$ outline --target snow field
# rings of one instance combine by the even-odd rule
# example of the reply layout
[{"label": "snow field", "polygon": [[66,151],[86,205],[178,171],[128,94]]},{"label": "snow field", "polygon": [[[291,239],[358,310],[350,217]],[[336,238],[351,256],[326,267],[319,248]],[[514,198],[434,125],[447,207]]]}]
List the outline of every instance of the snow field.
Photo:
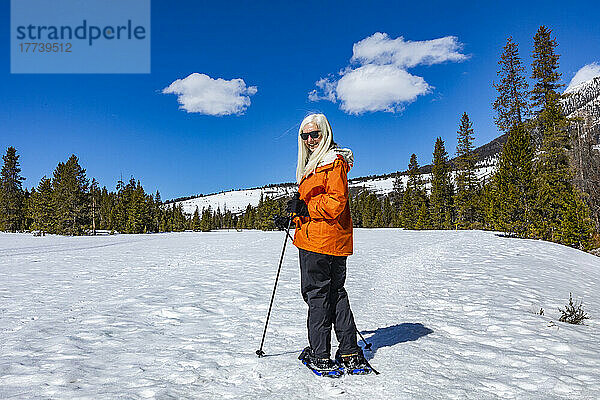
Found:
[{"label": "snow field", "polygon": [[[264,348],[267,357],[259,359],[253,352],[258,349],[284,237],[282,232],[236,231],[83,237],[36,236],[0,233],[0,398],[96,398],[323,399],[334,397],[357,399],[512,399],[600,399],[600,337],[597,319],[600,314],[600,258],[555,244],[530,240],[510,239],[479,231],[407,231],[392,229],[355,230],[355,254],[348,258],[347,288],[358,327],[373,345],[374,353],[366,353],[381,376],[347,376],[337,380],[315,377],[295,358],[306,344],[306,308],[299,291],[299,271],[296,248],[288,243]],[[583,327],[558,322],[558,309],[567,303],[570,290],[591,317]],[[543,307],[545,316],[535,315]]]}]

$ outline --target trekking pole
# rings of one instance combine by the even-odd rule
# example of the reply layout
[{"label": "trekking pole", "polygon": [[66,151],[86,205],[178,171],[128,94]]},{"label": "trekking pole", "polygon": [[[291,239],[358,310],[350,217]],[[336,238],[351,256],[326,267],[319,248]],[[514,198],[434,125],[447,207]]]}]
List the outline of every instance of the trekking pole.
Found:
[{"label": "trekking pole", "polygon": [[365,344],[365,349],[371,351],[372,344],[367,342],[358,329],[355,326],[356,331],[360,337],[361,339]]},{"label": "trekking pole", "polygon": [[[358,334],[362,340],[365,344],[365,349],[371,351],[373,351],[371,349],[372,343],[368,343],[364,338],[358,329],[355,326],[355,329]],[[373,365],[371,365],[365,358],[365,362],[368,367],[372,369],[373,372],[377,375],[381,374],[371,366]]]},{"label": "trekking pole", "polygon": [[258,358],[266,356],[263,350],[263,346],[266,334],[268,324],[274,299],[281,268],[284,255],[291,225],[293,217],[291,215],[289,220],[283,247],[276,276],[275,282],[271,298],[264,329],[260,347],[256,352]]}]

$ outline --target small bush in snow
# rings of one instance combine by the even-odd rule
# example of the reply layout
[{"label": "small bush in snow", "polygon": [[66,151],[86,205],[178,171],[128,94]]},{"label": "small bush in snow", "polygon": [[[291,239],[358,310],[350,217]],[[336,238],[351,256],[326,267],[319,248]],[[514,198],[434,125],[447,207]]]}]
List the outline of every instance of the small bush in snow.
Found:
[{"label": "small bush in snow", "polygon": [[576,307],[574,304],[572,299],[572,295],[570,292],[569,304],[565,308],[565,310],[559,308],[559,310],[562,314],[558,321],[562,322],[566,322],[572,324],[583,324],[584,320],[589,318],[582,308],[582,304],[580,302]]}]

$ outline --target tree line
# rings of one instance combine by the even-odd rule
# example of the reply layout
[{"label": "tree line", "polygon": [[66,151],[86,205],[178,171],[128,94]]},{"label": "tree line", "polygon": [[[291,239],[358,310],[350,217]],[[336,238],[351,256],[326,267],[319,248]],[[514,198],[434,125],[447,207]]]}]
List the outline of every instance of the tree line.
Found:
[{"label": "tree line", "polygon": [[41,235],[48,233],[66,235],[96,234],[98,230],[125,233],[145,233],[193,230],[198,231],[208,231],[218,229],[275,229],[271,216],[282,214],[285,209],[285,199],[261,198],[257,207],[248,206],[240,216],[227,209],[198,208],[190,215],[185,213],[181,204],[162,202],[159,191],[152,195],[145,192],[139,180],[132,178],[127,182],[118,180],[115,191],[109,191],[105,186],[100,189],[95,177],[90,181],[76,156],[72,155],[67,161],[58,163],[51,178],[44,176],[36,188],[23,189],[19,156],[15,148],[10,146],[2,158],[3,164],[0,174],[0,231],[16,232],[33,231]]},{"label": "tree line", "polygon": [[166,206],[162,201],[158,190],[154,195],[147,194],[139,181],[132,178],[127,182],[118,180],[115,191],[108,191],[105,185],[100,189],[95,177],[90,181],[76,156],[72,155],[67,161],[58,163],[51,178],[44,176],[37,186],[30,190],[23,189],[19,155],[14,147],[9,147],[3,157],[3,165],[0,174],[0,230],[12,232],[33,231],[41,235],[48,233],[67,235],[95,234],[99,230],[124,233],[140,233],[182,231],[190,229],[205,230],[236,226],[237,218],[230,211],[217,209],[214,213],[209,209],[199,215],[198,210],[192,215],[185,215],[182,205]]}]

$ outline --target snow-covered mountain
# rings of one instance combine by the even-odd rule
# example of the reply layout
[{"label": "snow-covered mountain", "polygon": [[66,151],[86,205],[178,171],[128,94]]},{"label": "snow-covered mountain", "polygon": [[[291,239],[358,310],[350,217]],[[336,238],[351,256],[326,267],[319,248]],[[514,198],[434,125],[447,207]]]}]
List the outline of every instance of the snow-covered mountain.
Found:
[{"label": "snow-covered mountain", "polygon": [[563,101],[563,106],[568,117],[579,119],[583,128],[580,131],[582,135],[592,135],[590,139],[595,145],[595,149],[600,151],[600,77],[596,77],[571,88],[564,92],[569,95]]},{"label": "snow-covered mountain", "polygon": [[600,125],[600,77],[596,77],[571,88],[564,93],[568,95],[563,101],[563,107],[568,117],[573,118],[579,117],[589,121],[594,125]]},{"label": "snow-covered mountain", "polygon": [[[281,232],[231,231],[71,237],[0,233],[0,399],[334,399],[472,399],[600,399],[600,259],[590,254],[549,242],[501,237],[490,231],[408,231],[397,229],[355,229],[355,254],[348,258],[347,290],[358,327],[374,351],[365,353],[381,376],[346,376],[336,380],[315,377],[296,358],[306,344],[306,306],[301,297],[297,253],[288,245],[263,349],[267,356],[259,359],[254,353],[259,347],[285,233]],[[583,325],[571,325],[557,321],[571,293],[591,318]],[[333,352],[338,348],[333,334]]]},{"label": "snow-covered mountain", "polygon": [[[298,189],[292,182],[278,185],[270,185],[266,187],[241,190],[228,191],[174,202],[183,205],[184,212],[192,214],[197,206],[201,210],[210,206],[214,211],[218,208],[222,211],[226,208],[235,213],[241,212],[249,205],[256,206],[261,196],[268,196],[276,198],[293,194]],[[581,119],[586,126],[586,130],[593,136],[592,140],[596,143],[596,147],[600,152],[600,76],[571,88],[567,93],[568,95],[563,101],[563,107],[568,117]],[[401,178],[405,186],[408,179],[406,172],[383,175],[353,178],[349,180],[349,187],[352,192],[366,189],[379,195],[384,195],[393,190],[394,180],[398,174]],[[480,180],[487,179],[492,175],[507,135],[502,135],[475,150],[479,158],[476,173]],[[428,183],[431,171],[431,164],[421,167],[422,178]]]}]

